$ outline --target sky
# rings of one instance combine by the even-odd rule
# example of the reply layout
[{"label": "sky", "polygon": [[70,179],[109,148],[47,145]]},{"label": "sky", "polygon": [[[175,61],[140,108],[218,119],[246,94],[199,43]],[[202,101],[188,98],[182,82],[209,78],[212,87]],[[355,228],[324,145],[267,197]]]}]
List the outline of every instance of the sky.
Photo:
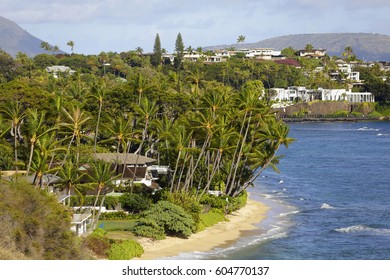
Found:
[{"label": "sky", "polygon": [[193,48],[236,43],[239,36],[243,35],[247,44],[278,36],[294,34],[352,32],[376,33],[390,35],[390,0],[244,0],[240,1],[224,0],[68,0],[0,0],[0,15],[15,22],[34,36],[53,45],[58,45],[64,52],[70,52],[70,48],[66,43],[72,40],[75,44],[74,53],[97,54],[101,52],[118,52],[134,50],[140,46],[145,52],[152,52],[156,34],[160,34],[161,46],[169,52],[173,52],[177,35],[181,34],[186,48],[190,46]]}]

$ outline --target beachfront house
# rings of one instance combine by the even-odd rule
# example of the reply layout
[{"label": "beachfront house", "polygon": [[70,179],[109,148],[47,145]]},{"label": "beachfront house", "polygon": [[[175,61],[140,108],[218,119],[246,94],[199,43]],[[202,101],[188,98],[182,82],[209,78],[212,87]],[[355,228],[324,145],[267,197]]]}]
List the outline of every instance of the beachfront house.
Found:
[{"label": "beachfront house", "polygon": [[145,186],[154,190],[159,189],[158,184],[154,182],[159,179],[159,175],[164,174],[168,174],[169,170],[169,166],[160,166],[155,164],[158,160],[137,154],[129,153],[96,153],[93,157],[97,160],[101,160],[112,163],[112,170],[115,170],[115,174],[119,175],[123,174],[123,180],[122,178],[115,181],[115,185],[119,186],[120,185],[129,181],[133,181],[135,183],[139,183]]},{"label": "beachfront house", "polygon": [[270,89],[270,98],[277,103],[282,103],[298,101],[308,102],[317,100],[320,101],[346,101],[354,103],[369,102],[375,102],[375,98],[373,94],[369,92],[352,92],[350,88],[349,90],[343,89],[325,89],[321,88],[315,89],[307,89],[304,87],[288,87],[287,89],[281,88],[274,88]]}]

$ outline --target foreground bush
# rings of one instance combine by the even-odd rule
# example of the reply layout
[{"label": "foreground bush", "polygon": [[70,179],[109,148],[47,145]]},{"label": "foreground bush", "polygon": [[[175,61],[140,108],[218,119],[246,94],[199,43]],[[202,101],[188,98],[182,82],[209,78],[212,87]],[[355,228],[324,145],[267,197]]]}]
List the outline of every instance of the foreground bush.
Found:
[{"label": "foreground bush", "polygon": [[184,211],[184,209],[179,206],[167,201],[160,201],[148,210],[141,213],[141,217],[138,224],[134,229],[135,234],[156,239],[164,239],[167,235],[172,236],[176,236],[184,238],[188,237],[195,231],[195,223],[191,215]]},{"label": "foreground bush", "polygon": [[143,253],[144,252],[143,248],[139,243],[134,240],[126,240],[128,241],[119,242],[112,245],[111,248],[108,252],[108,259],[113,260],[127,260],[131,259],[135,257],[140,257]]},{"label": "foreground bush", "polygon": [[121,196],[119,200],[123,209],[131,213],[138,213],[145,210],[149,208],[150,204],[150,200],[141,194],[135,193],[126,193]]},{"label": "foreground bush", "polygon": [[[40,259],[79,259],[83,257],[79,240],[70,229],[71,225],[71,214],[66,207],[59,203],[56,196],[50,194],[45,191],[35,189],[31,185],[21,182],[9,184],[3,182],[0,186],[0,250],[13,258]],[[8,253],[12,251],[12,255]]]},{"label": "foreground bush", "polygon": [[100,228],[98,228],[88,236],[85,240],[85,246],[94,253],[94,255],[98,257],[99,258],[107,258],[107,253],[110,248],[111,248],[111,244],[110,240],[106,237],[105,238],[106,231]]}]

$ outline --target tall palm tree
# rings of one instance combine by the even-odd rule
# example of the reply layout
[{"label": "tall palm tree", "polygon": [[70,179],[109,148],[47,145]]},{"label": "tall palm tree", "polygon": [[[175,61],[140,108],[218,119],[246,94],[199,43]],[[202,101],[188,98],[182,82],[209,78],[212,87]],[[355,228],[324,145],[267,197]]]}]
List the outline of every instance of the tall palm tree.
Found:
[{"label": "tall palm tree", "polygon": [[135,153],[140,154],[142,150],[142,147],[145,141],[148,137],[148,133],[150,122],[155,118],[159,108],[158,107],[156,102],[154,101],[149,100],[149,99],[145,97],[140,100],[140,104],[137,106],[135,106],[135,111],[140,121],[139,123],[143,124],[142,134],[142,138],[141,143],[139,147]]},{"label": "tall palm tree", "polygon": [[71,40],[67,42],[67,45],[71,48],[71,52],[73,55],[74,45],[75,47],[75,42]]},{"label": "tall palm tree", "polygon": [[[107,131],[110,136],[108,139],[101,141],[102,143],[116,141],[116,149],[117,157],[118,159],[121,152],[127,152],[129,146],[130,148],[130,141],[133,140],[134,130],[133,132],[132,120],[130,117],[123,115],[119,115],[114,118],[110,118],[109,122],[103,124],[104,129]],[[117,159],[115,170],[117,170],[118,165],[118,161]]]},{"label": "tall palm tree", "polygon": [[134,81],[133,85],[135,90],[138,95],[138,104],[139,106],[144,92],[152,88],[153,86],[154,85],[150,84],[148,80],[140,73],[139,74],[138,72],[137,77]]},{"label": "tall palm tree", "polygon": [[[87,175],[89,178],[89,182],[88,184],[96,189],[96,196],[93,207],[92,218],[93,222],[92,223],[92,230],[94,230],[100,217],[102,207],[103,207],[106,195],[109,190],[113,188],[113,181],[121,175],[114,176],[114,170],[112,170],[112,164],[101,160],[96,161],[91,161],[89,171]],[[96,209],[100,194],[103,194],[100,204],[98,213],[96,215]]]},{"label": "tall palm tree", "polygon": [[74,141],[76,141],[76,164],[79,160],[80,151],[79,150],[81,137],[83,136],[83,130],[85,126],[91,119],[91,117],[85,116],[86,112],[77,107],[72,106],[69,111],[62,107],[62,112],[65,120],[58,125],[61,127],[63,127],[68,130],[71,134],[69,144],[68,142],[67,152],[63,161],[62,165],[65,163],[66,159],[70,152],[71,147]]},{"label": "tall palm tree", "polygon": [[102,82],[103,83],[97,84],[92,88],[92,93],[90,96],[96,100],[97,100],[99,104],[99,108],[98,113],[96,124],[94,139],[94,153],[96,153],[97,143],[98,136],[99,132],[99,128],[101,115],[102,112],[103,102],[105,98],[106,92],[106,85],[103,79]]},{"label": "tall palm tree", "polygon": [[21,106],[20,102],[16,101],[10,101],[12,102],[8,102],[0,108],[0,114],[1,112],[4,116],[6,120],[10,121],[11,125],[10,126],[10,133],[13,138],[14,144],[14,157],[16,173],[18,170],[18,142],[23,139],[23,137],[21,133],[21,127],[24,121],[26,114],[23,107]]},{"label": "tall palm tree", "polygon": [[57,175],[61,178],[56,182],[56,185],[59,185],[67,189],[67,194],[69,197],[68,202],[68,206],[70,206],[70,199],[71,191],[74,190],[78,193],[79,196],[83,196],[82,195],[78,187],[78,183],[79,184],[81,179],[85,176],[85,173],[80,173],[79,167],[72,161],[66,161],[66,162],[62,167]]},{"label": "tall palm tree", "polygon": [[28,176],[30,169],[32,161],[35,145],[39,138],[46,134],[51,132],[52,131],[57,129],[56,127],[50,128],[46,128],[45,123],[45,115],[46,115],[45,111],[38,113],[37,109],[29,109],[31,108],[27,109],[27,131],[28,137],[30,141],[30,153],[27,168],[26,176]]},{"label": "tall palm tree", "polygon": [[244,35],[239,35],[237,39],[237,43],[240,44],[240,43],[243,44],[245,42],[246,38]]},{"label": "tall palm tree", "polygon": [[42,186],[42,181],[44,174],[52,173],[59,171],[60,167],[52,165],[52,161],[55,157],[57,153],[65,151],[65,149],[59,146],[59,142],[55,140],[55,133],[48,134],[43,135],[37,139],[36,145],[37,147],[34,151],[34,155],[33,159],[31,163],[31,170],[35,172],[35,176],[33,182],[36,187]]},{"label": "tall palm tree", "polygon": [[81,78],[81,74],[78,72],[77,71],[75,78],[75,80],[68,86],[67,93],[69,95],[76,101],[81,103],[88,94],[88,88],[84,83]]},{"label": "tall palm tree", "polygon": [[[173,175],[171,179],[171,183],[170,190],[171,194],[173,192],[175,188],[174,187],[176,183],[177,185],[176,189],[178,189],[180,184],[180,181],[176,181],[176,177],[179,170],[179,165],[181,158],[182,160],[183,154],[185,155],[186,151],[189,150],[188,146],[191,141],[192,137],[192,133],[186,129],[185,125],[175,125],[173,129],[173,133],[167,136],[170,138],[174,141],[174,150],[177,151],[177,156],[175,166],[173,171]],[[184,168],[184,164],[183,162],[183,166]]]}]

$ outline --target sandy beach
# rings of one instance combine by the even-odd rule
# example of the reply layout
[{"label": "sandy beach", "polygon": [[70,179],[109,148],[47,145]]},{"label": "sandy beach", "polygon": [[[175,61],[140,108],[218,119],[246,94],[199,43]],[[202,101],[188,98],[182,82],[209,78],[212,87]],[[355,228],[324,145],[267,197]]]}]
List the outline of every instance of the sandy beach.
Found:
[{"label": "sandy beach", "polygon": [[254,225],[259,223],[264,219],[269,208],[264,204],[249,198],[246,206],[239,210],[227,216],[229,221],[221,222],[198,233],[192,235],[187,239],[168,237],[166,239],[158,241],[153,241],[147,238],[142,238],[138,240],[142,245],[145,251],[140,260],[152,260],[167,257],[175,256],[183,252],[195,252],[193,251],[204,252],[209,251],[215,248],[222,248],[227,247],[233,242],[239,238],[247,231],[256,229],[258,228]]}]

